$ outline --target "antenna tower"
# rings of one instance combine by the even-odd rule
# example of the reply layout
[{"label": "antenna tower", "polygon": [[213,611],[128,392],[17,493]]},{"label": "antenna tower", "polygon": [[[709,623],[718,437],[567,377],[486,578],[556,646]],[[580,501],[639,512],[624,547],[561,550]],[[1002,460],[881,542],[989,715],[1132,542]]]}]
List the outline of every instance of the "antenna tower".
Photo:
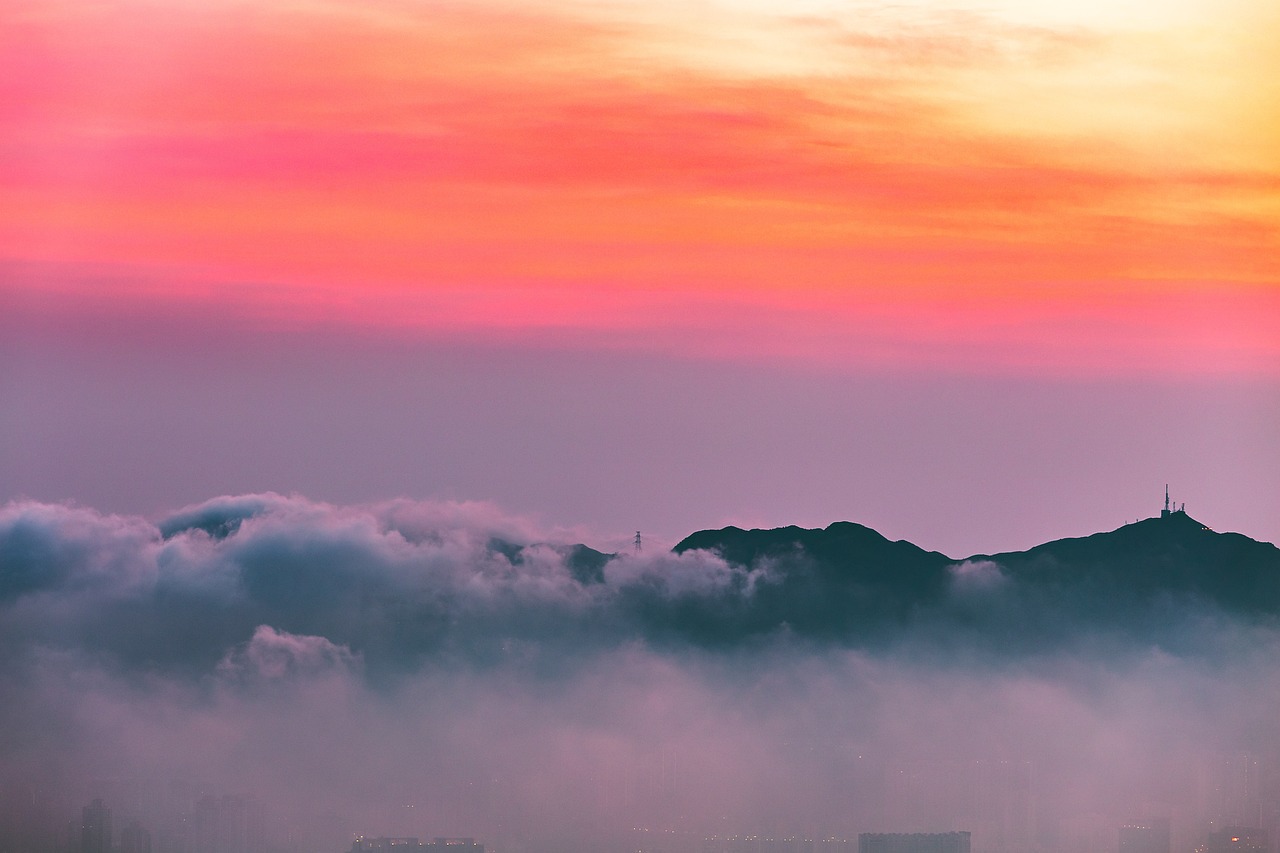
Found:
[{"label": "antenna tower", "polygon": [[641,532],[637,531],[634,538],[634,552],[637,554],[641,553],[642,547]]}]

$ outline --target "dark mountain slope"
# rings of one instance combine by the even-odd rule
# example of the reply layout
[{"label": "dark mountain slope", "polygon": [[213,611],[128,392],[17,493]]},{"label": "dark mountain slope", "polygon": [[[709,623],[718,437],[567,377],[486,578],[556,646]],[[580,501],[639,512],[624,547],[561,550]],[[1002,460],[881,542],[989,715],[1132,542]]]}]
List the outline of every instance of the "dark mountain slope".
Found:
[{"label": "dark mountain slope", "polygon": [[1280,548],[1241,535],[1216,533],[1184,513],[1176,512],[1092,536],[1054,541],[1025,551],[975,556],[961,562],[902,541],[892,542],[869,528],[843,521],[818,531],[791,526],[769,530],[743,530],[735,527],[697,532],[676,545],[675,552],[701,549],[717,553],[733,565],[763,570],[762,578],[741,602],[738,626],[757,632],[784,624],[799,634],[857,643],[910,622],[944,636],[958,632],[1028,647],[1048,647],[1082,631],[1119,632],[1166,645],[1177,631],[1175,613],[1203,612],[1206,605],[1234,615],[1280,618]]},{"label": "dark mountain slope", "polygon": [[1212,602],[1234,613],[1280,613],[1280,549],[1269,543],[1259,542],[1237,533],[1217,533],[1183,512],[1173,512],[1166,516],[1146,519],[1106,533],[1054,541],[1020,552],[974,556],[970,560],[989,560],[999,565],[1005,573],[1024,582],[1050,588],[1089,587],[1097,593],[1115,595],[1130,600],[1161,596],[1192,597]]},{"label": "dark mountain slope", "polygon": [[952,560],[941,553],[929,552],[905,541],[890,541],[871,528],[848,522],[838,522],[818,531],[793,526],[770,530],[729,528],[696,532],[675,545],[676,554],[698,549],[716,552],[731,564],[763,570],[764,576],[740,606],[745,612],[741,626],[756,632],[785,627],[805,636],[857,638],[890,623],[900,623],[918,607],[938,600],[945,594]]},{"label": "dark mountain slope", "polygon": [[954,561],[939,552],[928,552],[906,541],[891,541],[873,529],[851,522],[836,522],[824,529],[806,529],[795,526],[772,529],[743,530],[733,526],[718,530],[703,530],[690,535],[674,546],[676,554],[695,549],[714,550],[728,562],[739,565],[749,565],[762,557],[786,557],[800,550],[823,566],[849,568],[860,567],[871,572],[881,571],[888,577],[894,574],[894,569],[928,572]]}]

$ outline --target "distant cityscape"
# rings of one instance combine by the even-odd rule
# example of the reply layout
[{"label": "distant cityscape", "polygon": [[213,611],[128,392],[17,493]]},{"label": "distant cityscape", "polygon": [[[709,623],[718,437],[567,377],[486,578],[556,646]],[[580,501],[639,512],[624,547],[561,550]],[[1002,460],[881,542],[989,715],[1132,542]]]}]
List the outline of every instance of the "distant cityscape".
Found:
[{"label": "distant cityscape", "polygon": [[[303,821],[278,820],[255,796],[209,792],[187,785],[124,780],[103,781],[102,794],[56,820],[56,797],[35,790],[4,799],[6,824],[18,833],[0,840],[0,853],[1270,853],[1280,822],[1280,766],[1249,752],[1207,758],[1195,783],[1199,793],[1198,814],[1178,813],[1152,802],[1149,813],[1110,827],[1098,814],[1048,819],[1033,763],[1010,761],[913,761],[884,768],[880,825],[844,835],[794,833],[700,832],[685,817],[683,826],[652,825],[551,834],[498,825],[476,826],[476,836],[396,835],[379,826],[354,828],[350,819],[327,812]],[[678,779],[664,767],[663,800],[678,805]]]}]

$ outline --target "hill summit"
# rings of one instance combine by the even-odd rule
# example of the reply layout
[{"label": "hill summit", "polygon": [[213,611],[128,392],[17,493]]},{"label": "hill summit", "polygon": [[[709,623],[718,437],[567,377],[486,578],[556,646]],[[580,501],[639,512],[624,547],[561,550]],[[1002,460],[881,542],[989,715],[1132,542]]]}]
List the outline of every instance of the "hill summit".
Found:
[{"label": "hill summit", "polygon": [[702,549],[716,554],[732,565],[761,573],[769,581],[756,586],[755,617],[785,625],[802,634],[858,636],[887,624],[920,621],[968,625],[1004,623],[1010,632],[1020,627],[1031,634],[1044,634],[1049,622],[1107,625],[1123,630],[1157,626],[1170,609],[1209,608],[1226,614],[1267,619],[1280,618],[1280,548],[1236,533],[1218,533],[1179,509],[1087,537],[1055,540],[1026,550],[955,559],[904,541],[892,541],[866,526],[840,521],[820,530],[791,527],[746,530],[736,527],[697,531],[674,546],[676,554]]}]

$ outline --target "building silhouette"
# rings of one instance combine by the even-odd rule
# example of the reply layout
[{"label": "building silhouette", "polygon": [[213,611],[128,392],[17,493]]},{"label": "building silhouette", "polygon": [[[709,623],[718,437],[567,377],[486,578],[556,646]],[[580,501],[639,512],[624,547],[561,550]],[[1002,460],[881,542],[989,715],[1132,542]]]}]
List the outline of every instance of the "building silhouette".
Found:
[{"label": "building silhouette", "polygon": [[119,853],[152,853],[152,845],[151,834],[138,821],[134,820],[124,826],[121,831],[120,838]]},{"label": "building silhouette", "polygon": [[941,833],[861,833],[858,838],[858,853],[970,853],[970,833],[965,830]]},{"label": "building silhouette", "polygon": [[105,806],[102,799],[97,798],[83,808],[80,830],[80,853],[112,853],[113,839],[111,810]]},{"label": "building silhouette", "polygon": [[357,836],[351,848],[351,853],[418,853],[422,845],[417,837],[373,837]]},{"label": "building silhouette", "polygon": [[702,840],[701,853],[853,853],[853,843],[844,839],[829,839],[817,840],[795,836],[776,838],[769,836],[746,835],[709,836]]},{"label": "building silhouette", "polygon": [[374,837],[358,836],[351,847],[351,853],[484,853],[484,845],[469,837],[462,838],[436,837],[427,842],[420,841],[419,837]]},{"label": "building silhouette", "polygon": [[191,853],[260,853],[263,847],[263,815],[261,806],[254,798],[230,795],[217,796],[207,795],[196,800],[192,811],[182,823],[183,848]]},{"label": "building silhouette", "polygon": [[886,807],[884,823],[906,830],[921,831],[953,826],[967,826],[972,832],[974,849],[982,853],[1021,853],[1033,847],[1037,807],[1037,779],[1033,762],[986,758],[975,760],[926,759],[906,762],[888,767],[885,778]]},{"label": "building silhouette", "polygon": [[1228,826],[1222,829],[1209,833],[1205,843],[1197,848],[1197,853],[1270,853],[1271,850],[1267,831],[1254,827]]},{"label": "building silhouette", "polygon": [[1259,827],[1262,823],[1261,816],[1263,796],[1262,785],[1262,768],[1259,756],[1248,752],[1236,752],[1213,756],[1207,766],[1204,780],[1205,810],[1213,828],[1218,829],[1230,827]]},{"label": "building silhouette", "polygon": [[1127,824],[1119,828],[1119,853],[1170,853],[1171,845],[1170,820],[1165,818],[1144,821],[1140,823]]}]

